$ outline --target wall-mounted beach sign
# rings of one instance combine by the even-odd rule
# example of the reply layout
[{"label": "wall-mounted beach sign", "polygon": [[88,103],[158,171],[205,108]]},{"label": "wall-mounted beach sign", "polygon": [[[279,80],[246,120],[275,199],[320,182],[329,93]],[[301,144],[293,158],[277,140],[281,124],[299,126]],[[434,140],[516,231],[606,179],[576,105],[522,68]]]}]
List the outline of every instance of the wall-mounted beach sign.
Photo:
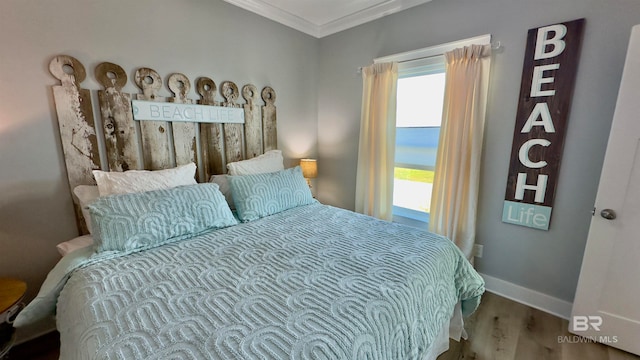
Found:
[{"label": "wall-mounted beach sign", "polygon": [[549,228],[560,163],[575,80],[585,20],[580,19],[531,29],[528,32],[519,100],[502,218],[503,222],[545,230]]},{"label": "wall-mounted beach sign", "polygon": [[186,104],[132,100],[133,120],[163,121],[194,122],[203,123],[233,123],[242,124],[245,122],[244,117],[244,108],[191,104]]}]

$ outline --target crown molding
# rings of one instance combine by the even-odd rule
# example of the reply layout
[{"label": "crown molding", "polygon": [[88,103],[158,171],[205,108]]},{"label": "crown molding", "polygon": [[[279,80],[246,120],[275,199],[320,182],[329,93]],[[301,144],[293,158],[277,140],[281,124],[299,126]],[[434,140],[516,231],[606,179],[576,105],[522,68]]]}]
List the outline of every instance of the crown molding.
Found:
[{"label": "crown molding", "polygon": [[300,31],[315,37],[319,37],[320,30],[318,26],[300,17],[260,0],[223,0],[226,2],[262,16]]},{"label": "crown molding", "polygon": [[378,4],[356,12],[345,15],[327,23],[320,24],[314,23],[293,14],[287,11],[260,0],[223,0],[226,2],[252,12],[280,23],[317,38],[321,38],[362,24],[427,2],[432,0],[388,0]]}]

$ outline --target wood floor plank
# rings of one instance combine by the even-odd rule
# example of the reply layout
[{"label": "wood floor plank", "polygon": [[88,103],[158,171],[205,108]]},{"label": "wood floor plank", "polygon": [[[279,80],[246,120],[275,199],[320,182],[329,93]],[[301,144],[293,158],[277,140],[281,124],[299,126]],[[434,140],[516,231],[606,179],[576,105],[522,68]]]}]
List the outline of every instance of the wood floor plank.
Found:
[{"label": "wood floor plank", "polygon": [[526,360],[526,359],[537,360],[561,360],[561,354],[560,345],[555,335],[561,332],[561,322],[559,318],[533,308],[527,308],[525,317],[522,328],[517,341],[516,350],[519,359]]},{"label": "wood floor plank", "polygon": [[469,334],[472,339],[470,346],[471,351],[476,354],[478,359],[509,360],[514,359],[516,352],[517,340],[521,331],[526,307],[505,298],[496,296],[490,293],[486,293],[482,298],[486,305],[478,315],[474,329]]}]

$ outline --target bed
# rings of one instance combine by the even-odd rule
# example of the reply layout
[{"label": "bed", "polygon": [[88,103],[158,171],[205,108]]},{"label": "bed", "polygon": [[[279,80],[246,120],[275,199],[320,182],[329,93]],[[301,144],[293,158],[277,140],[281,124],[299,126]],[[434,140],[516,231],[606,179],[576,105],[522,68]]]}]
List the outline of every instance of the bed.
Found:
[{"label": "bed", "polygon": [[448,239],[398,224],[393,224],[314,202],[257,220],[208,232],[198,236],[126,255],[91,261],[91,254],[81,250],[70,253],[67,261],[79,263],[61,289],[57,304],[58,329],[61,335],[61,359],[426,359],[433,346],[442,346],[442,332],[448,340],[450,320],[459,301],[464,316],[476,309],[484,284],[455,246]]},{"label": "bed", "polygon": [[[221,174],[196,184],[196,163],[155,171],[92,171],[97,184],[74,185],[80,218],[91,231],[81,245],[65,244],[65,254],[48,276],[37,297],[18,316],[14,326],[24,326],[55,312],[61,340],[61,359],[434,359],[448,347],[448,338],[462,335],[462,318],[476,310],[485,287],[482,279],[455,245],[444,237],[411,227],[385,221],[319,203],[313,197],[299,167],[284,168],[281,151],[261,148],[263,154],[225,164],[229,174]],[[88,201],[85,195],[93,191],[93,199]]]}]

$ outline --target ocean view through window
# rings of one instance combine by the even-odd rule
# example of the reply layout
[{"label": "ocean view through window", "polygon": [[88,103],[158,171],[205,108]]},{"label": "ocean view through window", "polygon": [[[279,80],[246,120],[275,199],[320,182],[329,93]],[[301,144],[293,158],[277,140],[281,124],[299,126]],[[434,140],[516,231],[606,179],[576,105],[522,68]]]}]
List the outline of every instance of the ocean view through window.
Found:
[{"label": "ocean view through window", "polygon": [[414,71],[404,75],[400,72],[397,93],[396,132],[396,148],[394,178],[393,211],[394,216],[422,222],[428,222],[436,156],[441,123],[445,84],[444,63],[435,63],[421,71]]}]

